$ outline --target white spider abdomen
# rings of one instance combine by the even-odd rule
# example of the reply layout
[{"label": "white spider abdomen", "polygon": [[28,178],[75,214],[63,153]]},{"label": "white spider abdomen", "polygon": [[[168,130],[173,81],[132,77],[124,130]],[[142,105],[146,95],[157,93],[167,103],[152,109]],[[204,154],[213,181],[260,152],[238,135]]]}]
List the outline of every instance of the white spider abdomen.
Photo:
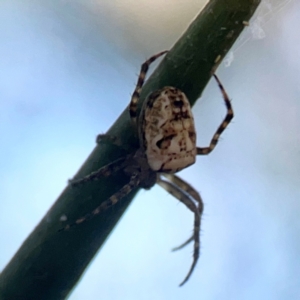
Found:
[{"label": "white spider abdomen", "polygon": [[142,140],[148,163],[152,170],[160,172],[167,172],[174,173],[189,166],[195,162],[196,154],[196,134],[194,125],[194,121],[189,102],[187,98],[183,92],[173,87],[166,87],[158,91],[152,93],[145,102],[141,115],[140,120],[142,124],[140,134],[140,139]]}]

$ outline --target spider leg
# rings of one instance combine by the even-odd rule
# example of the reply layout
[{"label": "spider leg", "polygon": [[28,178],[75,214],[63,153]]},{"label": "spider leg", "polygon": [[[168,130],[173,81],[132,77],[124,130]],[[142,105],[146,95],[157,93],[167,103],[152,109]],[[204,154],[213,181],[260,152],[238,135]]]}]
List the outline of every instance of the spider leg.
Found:
[{"label": "spider leg", "polygon": [[120,139],[118,137],[106,134],[99,134],[96,138],[96,143],[99,144],[103,143],[103,142],[108,144],[115,145],[115,146],[122,147],[122,143]]},{"label": "spider leg", "polygon": [[[197,190],[188,183],[176,175],[175,174],[163,173],[162,175],[174,184],[184,191],[195,200],[198,204],[198,211],[201,219],[204,207],[203,201],[200,195]],[[172,251],[176,251],[183,248],[184,247],[194,240],[194,233],[189,239],[182,244],[172,249]]]},{"label": "spider leg", "polygon": [[99,134],[96,138],[96,143],[99,145],[112,145],[128,153],[132,151],[132,145],[124,144],[121,139],[122,138],[113,135],[105,134]]},{"label": "spider leg", "polygon": [[203,148],[197,147],[197,155],[205,155],[210,153],[215,147],[218,142],[219,137],[232,120],[234,116],[233,110],[231,105],[230,100],[225,90],[217,76],[214,73],[213,75],[217,82],[223,96],[224,101],[227,108],[227,113],[223,121],[214,134],[209,146]]},{"label": "spider leg", "polygon": [[89,213],[82,217],[78,219],[72,224],[67,225],[63,228],[58,231],[64,231],[70,229],[70,228],[80,224],[87,221],[91,219],[102,212],[108,209],[124,198],[127,195],[136,187],[138,186],[140,181],[138,177],[138,173],[136,173],[131,176],[129,183],[125,184],[120,190],[111,196],[106,200],[103,202],[90,213]]},{"label": "spider leg", "polygon": [[101,177],[107,177],[121,169],[125,166],[127,157],[122,157],[104,166],[97,170],[82,178],[73,180],[69,180],[69,183],[73,186],[77,186],[86,182],[87,182],[99,179]]},{"label": "spider leg", "polygon": [[142,64],[136,87],[132,95],[131,101],[129,107],[130,116],[133,122],[136,124],[137,110],[137,106],[139,99],[142,87],[144,83],[147,72],[151,63],[164,54],[168,52],[169,51],[163,51],[151,57]]},{"label": "spider leg", "polygon": [[183,248],[187,245],[194,240],[194,236],[193,234],[190,238],[180,245],[171,249],[173,252],[179,250]]},{"label": "spider leg", "polygon": [[107,134],[99,134],[96,138],[96,142],[97,144],[101,144],[103,143],[113,145],[127,151],[131,148],[129,146],[125,147],[125,146],[120,137],[115,136]]},{"label": "spider leg", "polygon": [[163,176],[169,180],[175,185],[178,186],[194,199],[199,205],[199,213],[201,214],[203,210],[203,202],[201,197],[197,190],[188,183],[178,176],[174,174],[168,173],[162,173]]},{"label": "spider leg", "polygon": [[191,275],[195,267],[199,257],[200,242],[199,233],[200,231],[201,217],[198,209],[194,202],[184,193],[176,186],[169,182],[158,177],[157,182],[157,183],[172,195],[175,197],[194,213],[195,218],[194,221],[194,232],[193,236],[194,244],[194,248],[193,261],[189,271],[185,278],[181,283],[179,286],[181,286],[187,282]]}]

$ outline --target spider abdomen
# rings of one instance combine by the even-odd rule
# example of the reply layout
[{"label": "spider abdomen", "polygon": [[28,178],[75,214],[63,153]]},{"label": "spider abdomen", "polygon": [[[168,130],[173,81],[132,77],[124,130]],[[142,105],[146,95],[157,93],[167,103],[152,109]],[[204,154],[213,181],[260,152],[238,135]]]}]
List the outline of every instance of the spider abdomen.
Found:
[{"label": "spider abdomen", "polygon": [[174,173],[189,166],[195,162],[196,154],[196,135],[193,116],[189,102],[185,94],[177,88],[171,87],[164,87],[163,89],[156,91],[149,95],[144,104],[140,118],[140,140],[143,145],[149,166],[152,170],[160,172],[167,172]]}]

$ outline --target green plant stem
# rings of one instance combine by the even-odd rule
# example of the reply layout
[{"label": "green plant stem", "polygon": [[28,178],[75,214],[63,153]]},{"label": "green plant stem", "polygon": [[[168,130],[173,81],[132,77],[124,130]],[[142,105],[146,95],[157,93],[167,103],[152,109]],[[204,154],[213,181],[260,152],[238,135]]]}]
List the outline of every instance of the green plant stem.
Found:
[{"label": "green plant stem", "polygon": [[[104,178],[95,182],[85,184],[77,188],[66,187],[49,211],[25,241],[3,271],[0,277],[0,300],[31,299],[65,299],[80,278],[86,268],[115,226],[136,193],[137,189],[133,191],[115,206],[89,221],[68,231],[57,232],[66,224],[73,222],[80,217],[91,211],[115,192],[129,180],[121,172],[114,175],[110,178]],[[186,93],[192,105],[198,99],[211,76],[228,51],[244,28],[245,21],[249,21],[260,2],[259,0],[212,0],[205,7],[166,56],[146,83],[142,91],[141,100],[150,92],[168,85],[177,87]],[[115,146],[106,143],[102,146],[97,145],[78,172],[75,178],[80,178],[123,155],[124,151]],[[107,133],[120,138],[125,146],[133,151],[139,146],[129,118],[128,110],[126,108]],[[63,215],[69,219],[65,222],[59,221]],[[106,272],[105,269],[98,272]]]}]

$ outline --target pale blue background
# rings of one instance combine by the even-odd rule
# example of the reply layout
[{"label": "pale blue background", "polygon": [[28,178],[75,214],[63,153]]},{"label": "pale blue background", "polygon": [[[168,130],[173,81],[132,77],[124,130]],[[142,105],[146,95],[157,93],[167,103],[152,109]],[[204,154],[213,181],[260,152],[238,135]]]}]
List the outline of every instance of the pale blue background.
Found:
[{"label": "pale blue background", "polygon": [[[233,57],[230,66],[221,65],[217,72],[229,94],[235,110],[234,122],[225,133],[220,143],[210,156],[198,158],[197,163],[179,174],[200,191],[205,203],[202,232],[201,258],[190,281],[182,288],[177,287],[186,274],[191,263],[192,245],[177,253],[170,253],[171,247],[178,245],[188,237],[192,229],[193,217],[190,212],[159,187],[140,192],[101,251],[97,256],[70,297],[71,300],[80,299],[199,299],[203,300],[220,299],[270,299],[275,300],[300,299],[300,88],[300,2],[296,1],[271,1],[264,1],[261,9],[228,56]],[[203,5],[197,1],[142,1],[137,7],[134,1],[88,1],[0,0],[0,7],[0,223],[0,269],[4,267],[49,208],[94,147],[95,136],[106,131],[128,104],[141,62],[152,54],[171,47]],[[217,85],[212,81],[194,108],[199,146],[205,146],[226,113]]]}]

